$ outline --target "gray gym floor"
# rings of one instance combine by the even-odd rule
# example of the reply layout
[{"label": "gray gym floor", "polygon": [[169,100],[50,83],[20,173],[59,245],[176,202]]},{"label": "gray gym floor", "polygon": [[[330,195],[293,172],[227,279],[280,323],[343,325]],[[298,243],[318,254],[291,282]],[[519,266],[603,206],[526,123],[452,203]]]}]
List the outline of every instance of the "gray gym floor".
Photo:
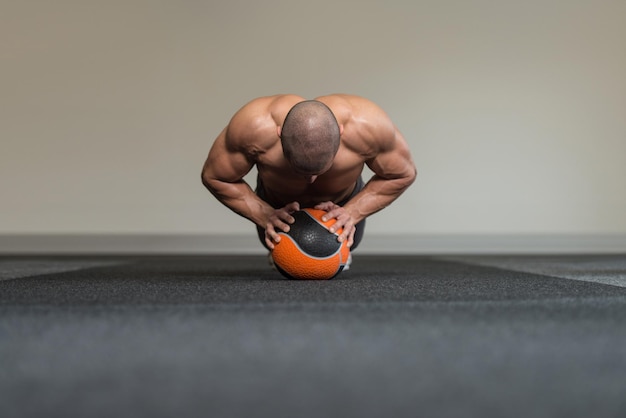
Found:
[{"label": "gray gym floor", "polygon": [[270,269],[264,256],[0,257],[0,413],[2,417],[368,417],[615,417],[626,415],[626,255],[508,256],[373,256],[355,254],[353,267],[329,282],[289,281]]}]

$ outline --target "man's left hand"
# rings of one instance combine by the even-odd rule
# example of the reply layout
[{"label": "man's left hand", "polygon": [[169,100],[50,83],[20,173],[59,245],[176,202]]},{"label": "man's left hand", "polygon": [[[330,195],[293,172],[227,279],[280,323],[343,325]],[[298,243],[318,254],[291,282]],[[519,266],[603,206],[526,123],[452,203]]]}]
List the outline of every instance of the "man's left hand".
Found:
[{"label": "man's left hand", "polygon": [[336,233],[339,229],[343,228],[342,232],[338,237],[338,241],[342,242],[347,240],[347,246],[351,247],[353,243],[355,231],[355,221],[347,210],[331,201],[318,203],[314,208],[317,209],[326,211],[327,213],[322,217],[322,221],[326,222],[332,219],[336,219],[336,222],[330,228],[330,233]]}]

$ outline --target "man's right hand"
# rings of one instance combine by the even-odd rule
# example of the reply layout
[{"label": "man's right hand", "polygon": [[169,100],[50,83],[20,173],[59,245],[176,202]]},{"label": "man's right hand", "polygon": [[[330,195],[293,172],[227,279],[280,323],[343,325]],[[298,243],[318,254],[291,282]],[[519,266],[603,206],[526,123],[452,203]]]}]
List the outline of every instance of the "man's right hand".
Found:
[{"label": "man's right hand", "polygon": [[265,229],[265,241],[267,246],[270,250],[274,249],[274,245],[280,241],[280,237],[278,232],[288,232],[291,224],[295,223],[295,219],[291,214],[300,210],[300,206],[298,202],[292,202],[282,208],[274,210],[268,219]]}]

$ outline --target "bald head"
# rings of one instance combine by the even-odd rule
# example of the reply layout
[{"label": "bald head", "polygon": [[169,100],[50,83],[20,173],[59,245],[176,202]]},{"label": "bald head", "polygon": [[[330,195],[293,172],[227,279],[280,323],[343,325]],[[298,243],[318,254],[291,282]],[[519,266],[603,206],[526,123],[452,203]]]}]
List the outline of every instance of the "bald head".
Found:
[{"label": "bald head", "polygon": [[340,129],[333,113],[325,104],[314,100],[309,100],[298,103],[288,112],[281,129],[281,141],[285,158],[289,161],[293,168],[299,172],[307,174],[318,174],[330,165],[339,147],[340,137]]}]

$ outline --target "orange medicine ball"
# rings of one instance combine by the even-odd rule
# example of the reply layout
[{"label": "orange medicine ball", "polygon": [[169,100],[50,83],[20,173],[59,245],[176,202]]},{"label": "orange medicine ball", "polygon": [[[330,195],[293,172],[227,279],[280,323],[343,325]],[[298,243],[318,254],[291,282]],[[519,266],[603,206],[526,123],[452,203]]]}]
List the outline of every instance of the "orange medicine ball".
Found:
[{"label": "orange medicine ball", "polygon": [[277,268],[285,277],[296,279],[323,280],[331,279],[341,272],[348,261],[350,251],[347,245],[347,240],[341,243],[337,239],[342,230],[331,233],[328,229],[336,222],[335,218],[324,223],[321,218],[326,212],[318,209],[306,208],[292,214],[296,221],[290,225],[290,232],[279,232],[281,239],[272,251],[272,257]]}]

